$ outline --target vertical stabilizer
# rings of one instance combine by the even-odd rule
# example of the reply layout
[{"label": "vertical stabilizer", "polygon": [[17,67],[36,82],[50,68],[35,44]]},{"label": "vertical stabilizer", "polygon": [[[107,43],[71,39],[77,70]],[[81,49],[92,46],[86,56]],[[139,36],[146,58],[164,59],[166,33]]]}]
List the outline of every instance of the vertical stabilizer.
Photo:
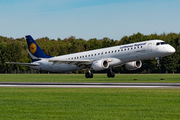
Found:
[{"label": "vertical stabilizer", "polygon": [[28,46],[28,48],[31,54],[36,57],[39,58],[50,58],[51,56],[46,55],[38,45],[33,38],[29,35],[28,36],[27,34],[26,39]]}]

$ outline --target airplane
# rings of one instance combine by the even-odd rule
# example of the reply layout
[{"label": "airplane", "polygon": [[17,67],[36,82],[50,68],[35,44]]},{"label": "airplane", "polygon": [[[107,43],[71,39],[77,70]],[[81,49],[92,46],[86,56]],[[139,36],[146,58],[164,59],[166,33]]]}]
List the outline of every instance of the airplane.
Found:
[{"label": "airplane", "polygon": [[86,70],[88,71],[85,75],[86,78],[93,78],[93,73],[90,71],[94,70],[95,71],[108,70],[107,75],[107,77],[111,78],[115,77],[115,73],[113,72],[113,68],[116,67],[120,66],[125,65],[126,69],[129,70],[136,70],[140,68],[141,68],[142,64],[141,60],[145,60],[155,58],[157,61],[157,66],[160,66],[159,61],[161,58],[172,54],[176,51],[174,47],[173,47],[167,43],[161,40],[151,40],[140,42],[133,43],[111,47],[87,51],[76,53],[58,56],[53,57],[45,54],[35,41],[30,35],[26,35],[26,39],[28,46],[28,52],[31,57],[32,61],[32,63],[26,63],[10,62],[6,62],[7,64],[11,64],[24,65],[31,68],[39,70],[42,70],[50,72],[69,72],[82,70]]}]

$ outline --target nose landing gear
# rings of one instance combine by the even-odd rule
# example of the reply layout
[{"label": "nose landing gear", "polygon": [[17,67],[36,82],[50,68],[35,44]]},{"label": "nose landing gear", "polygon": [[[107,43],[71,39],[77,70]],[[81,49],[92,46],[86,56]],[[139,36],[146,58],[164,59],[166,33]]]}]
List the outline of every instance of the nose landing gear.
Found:
[{"label": "nose landing gear", "polygon": [[160,60],[162,58],[157,57],[155,58],[157,61],[157,67],[161,67]]}]

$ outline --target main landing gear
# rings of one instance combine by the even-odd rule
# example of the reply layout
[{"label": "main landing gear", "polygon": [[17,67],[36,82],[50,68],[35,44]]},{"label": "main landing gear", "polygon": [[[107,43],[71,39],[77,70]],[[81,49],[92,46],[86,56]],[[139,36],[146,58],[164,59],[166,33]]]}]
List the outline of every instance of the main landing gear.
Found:
[{"label": "main landing gear", "polygon": [[93,73],[89,70],[85,75],[86,78],[93,78]]},{"label": "main landing gear", "polygon": [[115,76],[115,74],[112,70],[112,68],[110,68],[107,74],[107,77],[110,78],[112,77],[113,79]]},{"label": "main landing gear", "polygon": [[[115,74],[112,70],[112,68],[110,68],[107,73],[107,77],[110,78],[114,78],[115,76]],[[86,78],[93,78],[93,73],[89,70],[85,75]]]}]

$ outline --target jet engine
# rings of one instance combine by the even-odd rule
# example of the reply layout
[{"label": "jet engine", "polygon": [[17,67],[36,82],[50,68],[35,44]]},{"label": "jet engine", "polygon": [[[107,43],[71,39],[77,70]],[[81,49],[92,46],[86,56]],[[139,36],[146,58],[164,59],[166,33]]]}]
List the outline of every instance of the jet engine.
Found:
[{"label": "jet engine", "polygon": [[108,60],[101,59],[103,60],[98,60],[93,62],[91,66],[93,69],[93,70],[97,71],[100,70],[104,70],[110,67],[109,66]]},{"label": "jet engine", "polygon": [[127,62],[125,65],[126,69],[130,71],[132,70],[136,70],[140,68],[141,68],[142,64],[142,62],[140,61],[134,61],[130,62]]}]

